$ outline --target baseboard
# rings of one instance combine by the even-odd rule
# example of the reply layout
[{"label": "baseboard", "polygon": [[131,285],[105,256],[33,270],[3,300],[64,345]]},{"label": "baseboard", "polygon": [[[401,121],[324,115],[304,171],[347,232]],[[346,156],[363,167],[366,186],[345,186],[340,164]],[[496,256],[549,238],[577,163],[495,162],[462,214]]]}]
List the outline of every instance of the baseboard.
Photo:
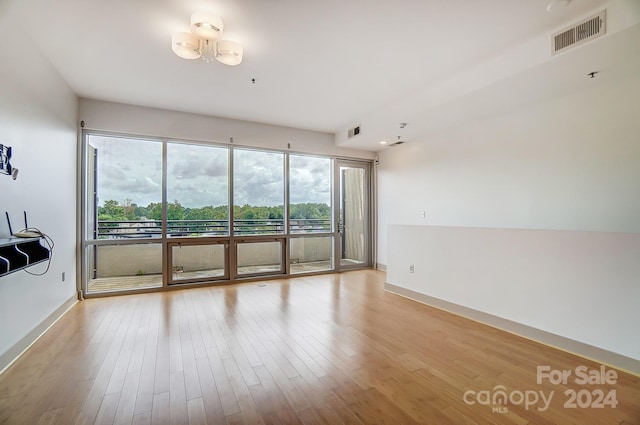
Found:
[{"label": "baseboard", "polygon": [[376,263],[376,269],[379,270],[383,271],[387,271],[387,265],[385,264],[380,263]]},{"label": "baseboard", "polygon": [[626,356],[548,332],[526,325],[456,304],[391,284],[385,282],[385,290],[393,293],[428,305],[493,327],[543,344],[626,372],[640,377],[640,361]]},{"label": "baseboard", "polygon": [[78,302],[77,295],[74,294],[37,326],[17,343],[3,354],[0,357],[0,375],[12,364],[29,348],[59,319],[72,307]]}]

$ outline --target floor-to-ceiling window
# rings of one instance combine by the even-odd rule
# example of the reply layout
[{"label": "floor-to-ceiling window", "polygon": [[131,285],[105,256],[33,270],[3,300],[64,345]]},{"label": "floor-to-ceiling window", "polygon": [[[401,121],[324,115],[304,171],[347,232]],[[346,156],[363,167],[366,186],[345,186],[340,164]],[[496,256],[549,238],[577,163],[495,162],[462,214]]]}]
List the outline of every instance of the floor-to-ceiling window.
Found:
[{"label": "floor-to-ceiling window", "polygon": [[228,264],[228,238],[230,234],[229,189],[229,151],[227,147],[168,142],[166,152],[166,235],[170,239],[167,243],[168,266],[167,271],[168,284],[228,279],[230,275]]},{"label": "floor-to-ceiling window", "polygon": [[84,132],[83,213],[83,277],[85,293],[92,294],[218,281],[229,282],[256,277],[332,271],[355,266],[364,267],[370,265],[368,250],[369,196],[368,163],[346,162],[334,158],[219,144],[200,144],[169,140]]},{"label": "floor-to-ceiling window", "polygon": [[331,158],[299,155],[291,154],[289,158],[289,195],[290,203],[289,218],[290,242],[289,246],[290,274],[331,270],[335,267],[333,261],[334,241],[332,221],[332,167],[333,162]]},{"label": "floor-to-ceiling window", "polygon": [[285,243],[285,207],[285,174],[284,153],[235,148],[233,152],[233,229],[236,240],[235,246],[236,272],[237,276],[251,276],[284,273],[285,261],[284,251]]}]

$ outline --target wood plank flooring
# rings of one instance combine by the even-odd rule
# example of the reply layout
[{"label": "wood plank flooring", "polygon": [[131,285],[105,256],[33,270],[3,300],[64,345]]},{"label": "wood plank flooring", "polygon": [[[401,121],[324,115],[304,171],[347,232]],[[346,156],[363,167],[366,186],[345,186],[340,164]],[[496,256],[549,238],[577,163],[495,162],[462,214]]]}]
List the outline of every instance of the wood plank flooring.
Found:
[{"label": "wood plank flooring", "polygon": [[[262,424],[519,424],[640,424],[640,378],[618,371],[615,384],[577,385],[574,380],[576,366],[598,371],[600,365],[383,291],[383,272],[367,270],[331,275],[311,276],[265,282],[264,287],[253,283],[86,300],[76,305],[0,378],[0,424],[108,424]],[[573,370],[573,374],[566,384],[536,383],[537,367],[547,365],[554,370]],[[617,407],[590,408],[601,390],[606,395],[615,389]],[[541,402],[527,406],[523,396],[533,402],[533,394],[554,397],[546,410]],[[583,407],[564,407],[572,390]],[[502,389],[508,395],[506,405],[492,398]]]}]

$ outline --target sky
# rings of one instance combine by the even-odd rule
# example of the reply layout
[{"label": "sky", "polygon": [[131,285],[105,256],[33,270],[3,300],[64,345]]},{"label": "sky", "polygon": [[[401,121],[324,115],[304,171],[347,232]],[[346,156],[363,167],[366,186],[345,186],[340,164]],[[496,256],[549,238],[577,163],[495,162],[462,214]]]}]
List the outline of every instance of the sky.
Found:
[{"label": "sky", "polygon": [[[145,207],[151,202],[162,202],[162,143],[158,141],[110,137],[91,135],[89,139],[90,145],[97,149],[98,204],[103,205],[106,200],[115,200],[122,204],[126,201]],[[167,143],[167,200],[171,202],[178,200],[184,207],[195,208],[209,206],[228,205],[228,188],[229,151],[226,147],[196,145],[177,143]],[[284,154],[279,152],[268,152],[238,148],[234,148],[234,205],[269,206],[284,205]],[[331,203],[331,167],[329,158],[294,155],[290,155],[290,193],[291,203]]]}]

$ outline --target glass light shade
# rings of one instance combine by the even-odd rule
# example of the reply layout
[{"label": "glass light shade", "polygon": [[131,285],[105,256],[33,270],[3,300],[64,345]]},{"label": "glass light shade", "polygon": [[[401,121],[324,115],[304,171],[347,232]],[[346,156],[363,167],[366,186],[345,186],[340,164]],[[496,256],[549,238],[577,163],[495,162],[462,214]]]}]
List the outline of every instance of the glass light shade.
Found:
[{"label": "glass light shade", "polygon": [[191,29],[199,38],[210,40],[217,40],[222,36],[223,30],[223,23],[220,18],[201,13],[194,13],[191,17]]},{"label": "glass light shade", "polygon": [[237,65],[242,62],[243,53],[243,49],[241,45],[232,41],[226,40],[220,40],[217,44],[217,52],[216,59],[220,62],[227,65],[233,66]]},{"label": "glass light shade", "polygon": [[184,59],[196,59],[200,57],[199,44],[198,38],[191,33],[183,32],[177,32],[172,35],[172,49],[175,54],[180,57]]}]

